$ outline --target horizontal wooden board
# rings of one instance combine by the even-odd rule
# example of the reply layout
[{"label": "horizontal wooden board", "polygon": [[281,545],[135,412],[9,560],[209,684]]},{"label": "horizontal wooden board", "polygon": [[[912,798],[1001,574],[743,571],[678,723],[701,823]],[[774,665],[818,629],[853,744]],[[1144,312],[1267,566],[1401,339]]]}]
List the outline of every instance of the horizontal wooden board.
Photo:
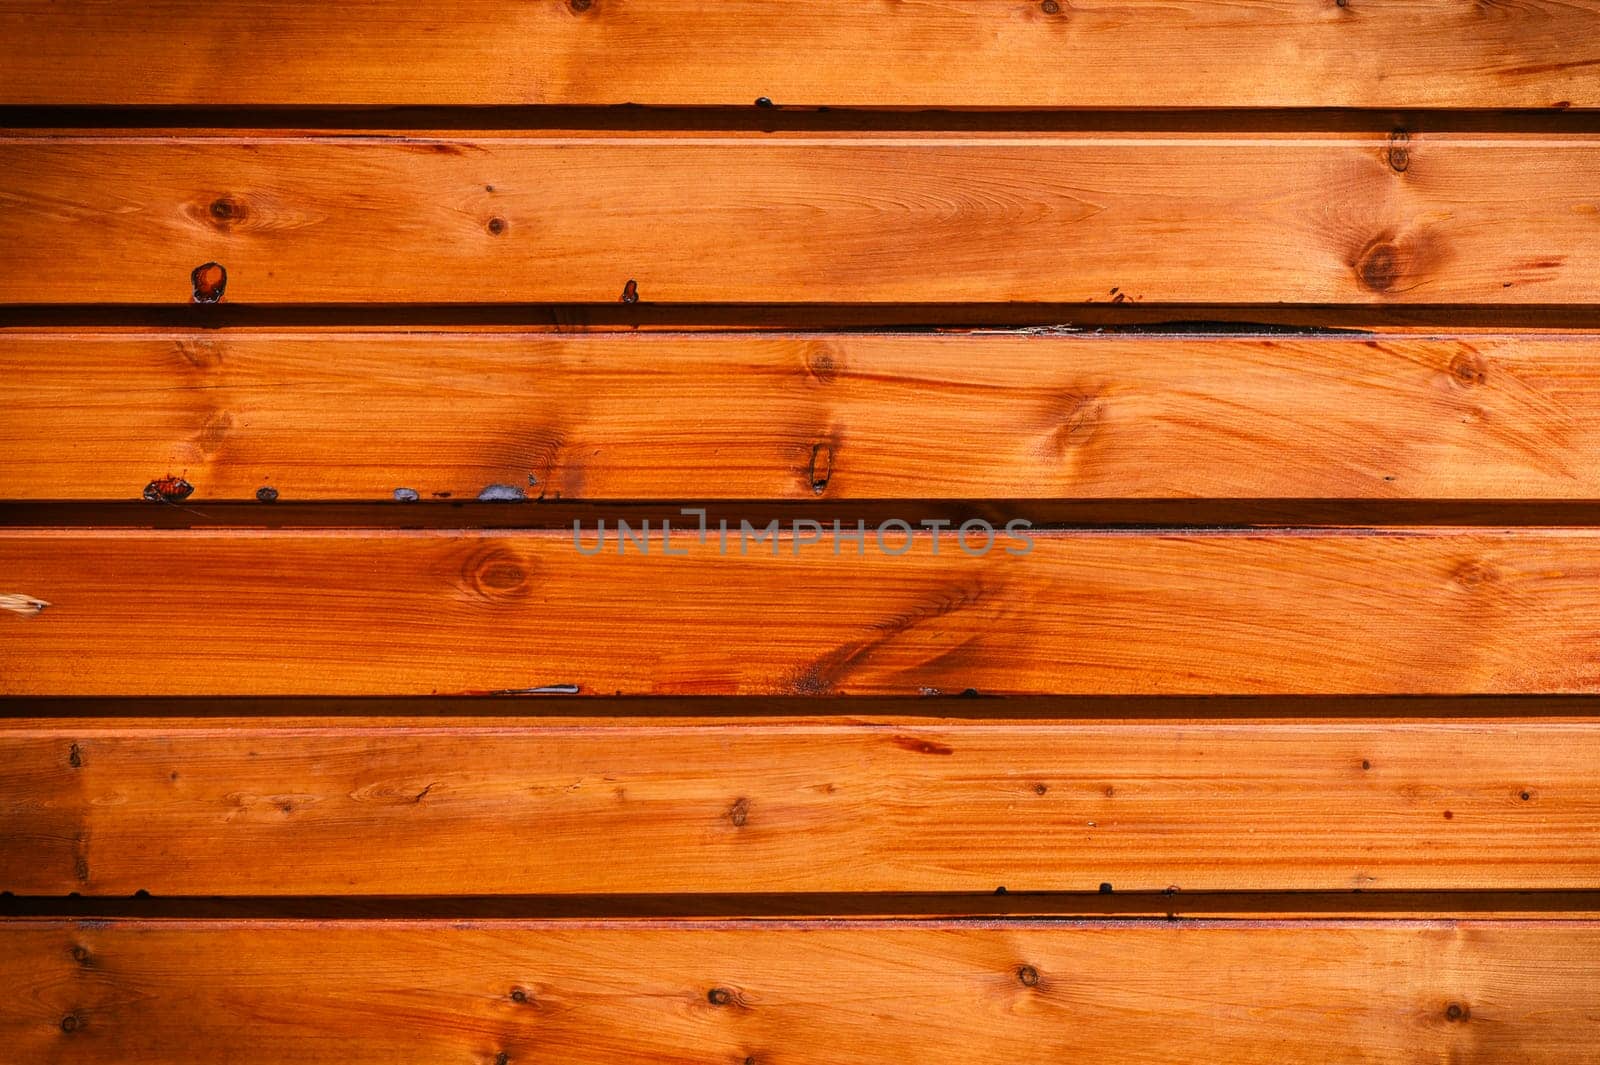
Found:
[{"label": "horizontal wooden board", "polygon": [[217,298],[249,304],[602,302],[1082,302],[1552,304],[1600,302],[1600,135],[1438,133],[1399,141],[1380,128],[1369,134],[592,133],[353,136],[23,135],[0,139],[0,247],[0,302],[170,304]]},{"label": "horizontal wooden board", "polygon": [[0,499],[127,501],[169,473],[193,485],[192,503],[261,498],[268,501],[434,499],[474,500],[489,484],[513,484],[542,500],[1131,498],[1600,499],[1600,345],[1593,336],[1351,337],[1203,337],[799,334],[793,335],[198,332],[156,334],[0,333]]},{"label": "horizontal wooden board", "polygon": [[8,2],[0,5],[0,103],[257,105],[418,104],[470,105],[559,104],[753,105],[758,98],[789,105],[973,107],[1596,107],[1600,99],[1589,43],[1600,36],[1600,8],[1591,0],[1533,0],[1512,5],[1265,0],[1220,5],[1202,0],[908,0],[867,4],[822,0],[776,6],[764,0],[562,0],[516,5],[460,0],[445,10],[418,0],[325,7],[284,0],[240,0],[215,8],[167,1],[139,4]]},{"label": "horizontal wooden board", "polygon": [[568,532],[6,530],[0,537],[6,639],[0,643],[0,692],[16,695],[571,694],[899,694],[966,691],[1025,694],[1544,693],[1600,692],[1600,533],[1590,530],[1208,532],[1006,532],[906,536],[894,526],[858,545],[826,529],[774,530],[766,541],[712,528],[703,542],[685,528],[651,541]]},{"label": "horizontal wooden board", "polygon": [[460,720],[282,722],[248,719],[0,720],[0,889],[22,895],[271,896],[995,892],[1079,892],[1585,889],[1599,882],[1600,721],[1586,719],[1130,722],[891,720]]},{"label": "horizontal wooden board", "polygon": [[1568,1063],[1587,1059],[1600,1036],[1600,926],[1588,921],[1076,922],[590,922],[108,921],[25,920],[0,923],[0,973],[11,993],[0,1015],[0,1036],[20,1060],[142,1065],[224,1059],[234,1065],[389,1065],[397,1060],[515,1064],[588,1061],[876,1064],[914,1049],[918,1062],[1007,1065],[1025,1060],[1100,1060],[1160,1065],[1219,1060],[1240,1063]]}]

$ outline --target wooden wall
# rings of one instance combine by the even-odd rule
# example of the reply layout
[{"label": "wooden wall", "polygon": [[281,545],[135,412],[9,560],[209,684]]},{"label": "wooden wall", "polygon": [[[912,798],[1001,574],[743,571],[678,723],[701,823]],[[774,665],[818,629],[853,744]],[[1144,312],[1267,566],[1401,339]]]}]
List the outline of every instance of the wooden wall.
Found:
[{"label": "wooden wall", "polygon": [[1112,1061],[1565,1063],[1592,1059],[1600,1033],[1600,7],[1596,0],[807,0],[126,4],[0,0],[0,977],[0,1058],[31,1063],[790,1063]]}]

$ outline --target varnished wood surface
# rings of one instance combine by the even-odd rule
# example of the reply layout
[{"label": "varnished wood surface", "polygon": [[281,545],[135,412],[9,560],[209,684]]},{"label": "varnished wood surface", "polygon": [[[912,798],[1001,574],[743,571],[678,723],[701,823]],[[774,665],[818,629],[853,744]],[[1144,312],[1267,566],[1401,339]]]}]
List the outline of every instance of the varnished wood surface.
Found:
[{"label": "varnished wood surface", "polygon": [[1569,1063],[1587,1058],[1600,1033],[1600,927],[1588,921],[1078,922],[316,922],[26,920],[0,923],[0,974],[12,992],[0,1013],[0,1038],[20,1060],[146,1065],[220,1059],[239,1065],[390,1065],[394,1062],[736,1062],[879,1063],[914,1046],[918,1062],[1008,1065],[1021,1060],[1111,1060],[1159,1065],[1218,1060],[1267,1065],[1346,1062]]},{"label": "varnished wood surface", "polygon": [[211,7],[164,0],[144,5],[10,0],[0,7],[0,103],[255,105],[551,104],[824,105],[868,107],[1595,107],[1600,100],[1589,43],[1600,36],[1600,9],[1590,0],[1527,0],[1516,4],[1265,0],[1221,4],[1198,0],[903,0],[867,3],[825,0],[775,6],[764,0],[562,0],[516,5],[467,0],[442,8],[415,0],[326,7],[285,0],[241,0]]},{"label": "varnished wood surface", "polygon": [[[0,206],[0,721],[0,1060],[150,1065],[996,1062],[1581,1062],[1600,1044],[1600,710],[1600,360],[1600,135],[1595,120],[1600,3],[1325,0],[595,1],[192,5],[0,0]],[[954,534],[748,545],[648,537],[619,554],[614,520],[703,499],[721,517],[1016,517],[1109,523],[1002,541],[973,558]],[[1379,328],[1377,335],[1197,335],[1192,322]],[[612,518],[606,554],[581,554],[559,515]],[[1062,327],[1175,323],[1186,335],[1066,336]]]},{"label": "varnished wood surface", "polygon": [[1420,133],[1400,142],[1381,124],[1369,134],[711,133],[702,132],[285,136],[222,134],[19,135],[0,140],[0,246],[0,303],[184,304],[199,296],[249,304],[599,302],[1078,302],[1530,304],[1594,303],[1600,296],[1600,138],[1593,135]]},{"label": "varnished wood surface", "polygon": [[972,557],[988,541],[974,528],[964,551],[953,534],[901,536],[893,527],[864,547],[831,537],[801,545],[787,531],[762,544],[712,530],[703,543],[681,528],[671,542],[677,556],[618,549],[618,537],[566,532],[7,530],[0,538],[0,571],[7,581],[0,689],[11,695],[290,695],[467,693],[909,695],[934,691],[1032,694],[1475,693],[1600,692],[1600,534],[1587,530],[1039,532],[1028,551],[1002,533],[983,557]]},{"label": "varnished wood surface", "polygon": [[1254,337],[802,334],[784,335],[574,335],[450,332],[197,332],[0,334],[0,497],[17,500],[137,500],[151,480],[177,473],[195,488],[190,505],[226,500],[392,500],[396,493],[471,501],[490,484],[514,484],[543,500],[1137,498],[1600,499],[1600,345],[1588,335]]},{"label": "varnished wood surface", "polygon": [[328,896],[768,894],[772,893],[1329,891],[1587,889],[1599,879],[1600,725],[1594,719],[1285,720],[1104,722],[916,719],[627,719],[11,720],[0,725],[0,889],[20,895]]}]

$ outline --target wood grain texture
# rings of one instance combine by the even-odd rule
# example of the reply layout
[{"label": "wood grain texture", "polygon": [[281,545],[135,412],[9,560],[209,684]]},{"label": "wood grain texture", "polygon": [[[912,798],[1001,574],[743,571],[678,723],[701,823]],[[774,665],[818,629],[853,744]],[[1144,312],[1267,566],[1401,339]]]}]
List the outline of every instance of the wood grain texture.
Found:
[{"label": "wood grain texture", "polygon": [[0,975],[13,991],[0,1011],[0,1038],[24,1061],[90,1061],[112,1065],[225,1060],[236,1065],[389,1065],[393,1062],[792,1062],[874,1065],[914,1045],[918,1062],[1008,1065],[1023,1060],[1106,1060],[1156,1065],[1222,1060],[1241,1063],[1567,1063],[1587,1059],[1600,1033],[1600,925],[1574,921],[1089,922],[315,922],[26,920],[0,923]]},{"label": "wood grain texture", "polygon": [[272,896],[995,892],[1078,892],[1584,889],[1599,881],[1600,721],[1547,719],[1141,722],[730,719],[687,723],[659,719],[282,721],[246,719],[14,720],[0,722],[0,889],[22,895]]},{"label": "wood grain texture", "polygon": [[207,293],[242,304],[642,302],[1071,302],[1584,304],[1600,301],[1600,135],[1448,134],[1412,135],[1399,156],[1385,128],[1370,134],[943,134],[580,133],[358,136],[20,135],[0,140],[0,244],[9,250],[0,274],[0,303],[185,304],[195,297],[195,271],[215,261]]},{"label": "wood grain texture", "polygon": [[766,542],[676,530],[668,558],[659,531],[648,555],[609,528],[604,543],[568,532],[7,530],[0,538],[0,569],[9,585],[0,655],[0,691],[13,695],[177,695],[446,694],[541,691],[595,694],[897,694],[974,690],[1002,694],[1545,693],[1600,692],[1600,534],[1587,530],[1036,533],[1028,547],[1001,532],[992,543],[974,528],[964,551],[953,534],[904,536],[893,527],[861,548],[826,531],[778,532]]},{"label": "wood grain texture", "polygon": [[782,105],[888,107],[1596,107],[1600,99],[1589,42],[1600,36],[1600,8],[1590,0],[1527,0],[1515,4],[1262,0],[1218,4],[1200,0],[901,0],[869,3],[823,0],[776,6],[762,0],[562,0],[516,5],[460,0],[446,10],[415,0],[323,7],[286,0],[239,0],[212,8],[166,0],[141,5],[10,0],[0,6],[0,103],[256,105],[419,104],[463,105],[562,104],[751,105],[760,97]]},{"label": "wood grain texture", "polygon": [[[1112,1061],[1570,1063],[1600,1047],[1600,718],[1591,704],[1521,695],[1600,695],[1600,185],[1600,126],[1599,60],[1600,0],[1004,0],[564,0],[344,5],[0,0],[0,175],[0,593],[0,1058],[32,1063],[801,1063]],[[1029,538],[898,532],[839,542],[812,522],[768,542],[662,534],[575,541],[553,514],[675,514],[681,499],[751,514],[1059,515],[1078,505],[1181,507],[1188,528],[1061,528]],[[1262,320],[1395,326],[1380,335],[1072,336],[1064,326],[1197,319]],[[1248,507],[1326,526],[1247,528]],[[904,331],[1011,321],[1025,333]],[[135,529],[149,515],[213,528]]]},{"label": "wood grain texture", "polygon": [[794,335],[196,332],[158,334],[0,333],[0,498],[19,500],[136,500],[151,480],[178,473],[196,488],[189,504],[222,500],[391,500],[397,490],[470,501],[490,484],[516,484],[543,500],[1130,498],[1600,499],[1600,345],[1592,336],[1352,337],[1152,337],[799,334]]}]

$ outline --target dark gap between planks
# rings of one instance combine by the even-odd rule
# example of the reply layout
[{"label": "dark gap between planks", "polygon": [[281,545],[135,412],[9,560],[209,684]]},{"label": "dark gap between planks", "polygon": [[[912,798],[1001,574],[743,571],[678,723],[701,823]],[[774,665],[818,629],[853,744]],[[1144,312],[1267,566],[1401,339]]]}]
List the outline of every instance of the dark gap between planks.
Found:
[{"label": "dark gap between planks", "polygon": [[527,499],[503,502],[449,501],[296,501],[280,493],[271,501],[190,497],[179,503],[130,498],[122,501],[46,500],[0,500],[0,528],[98,526],[133,529],[251,529],[522,530],[572,534],[575,522],[592,534],[603,520],[613,549],[619,522],[659,533],[665,520],[679,536],[696,532],[699,518],[681,513],[685,508],[705,509],[712,536],[724,520],[735,539],[743,521],[758,529],[775,520],[786,534],[793,522],[816,521],[829,531],[834,521],[853,531],[861,521],[869,531],[886,521],[950,521],[946,534],[968,520],[983,520],[998,528],[1015,519],[1029,520],[1033,534],[1094,533],[1109,535],[1395,535],[1427,528],[1600,527],[1600,500],[1185,499],[863,500],[756,500],[592,501]]},{"label": "dark gap between planks", "polygon": [[1227,337],[1371,334],[1391,330],[1411,335],[1453,335],[1465,331],[1501,334],[1600,329],[1600,306],[1496,304],[1384,305],[1103,303],[681,304],[632,303],[566,304],[369,304],[251,305],[224,303],[18,305],[0,306],[0,329],[132,330],[441,329],[539,331],[699,331],[900,333],[1013,331],[1025,334]]},{"label": "dark gap between planks", "polygon": [[1122,893],[1093,889],[1079,893],[1030,893],[998,890],[988,894],[877,894],[871,893],[528,896],[346,897],[154,897],[142,894],[129,898],[41,897],[0,894],[0,918],[64,918],[90,921],[166,919],[631,919],[821,919],[880,918],[979,920],[1006,918],[1123,919],[1258,918],[1262,915],[1315,918],[1403,915],[1423,919],[1439,916],[1566,914],[1580,916],[1600,915],[1600,891],[1394,891],[1184,892],[1180,890]]},{"label": "dark gap between planks", "polygon": [[673,719],[730,718],[762,723],[763,719],[843,718],[865,726],[917,718],[930,725],[946,720],[980,720],[992,724],[1043,720],[1067,722],[1165,720],[1223,724],[1240,720],[1448,719],[1600,717],[1600,695],[1501,695],[1419,696],[1413,695],[997,696],[975,691],[927,696],[630,696],[512,693],[482,696],[67,697],[0,697],[0,719],[102,719],[107,728],[125,724],[156,728],[173,719],[344,719],[358,725],[363,719],[460,718],[485,726],[516,725],[529,718],[636,719],[649,724],[670,724]]},{"label": "dark gap between planks", "polygon": [[753,95],[750,105],[693,107],[505,105],[497,106],[61,106],[0,106],[0,127],[27,129],[190,129],[409,132],[536,131],[924,132],[1180,132],[1215,133],[1385,132],[1400,126],[1412,133],[1579,133],[1600,131],[1600,111],[1563,108],[1364,109],[1338,108],[968,109],[912,108],[898,109],[815,106],[758,105]]}]

